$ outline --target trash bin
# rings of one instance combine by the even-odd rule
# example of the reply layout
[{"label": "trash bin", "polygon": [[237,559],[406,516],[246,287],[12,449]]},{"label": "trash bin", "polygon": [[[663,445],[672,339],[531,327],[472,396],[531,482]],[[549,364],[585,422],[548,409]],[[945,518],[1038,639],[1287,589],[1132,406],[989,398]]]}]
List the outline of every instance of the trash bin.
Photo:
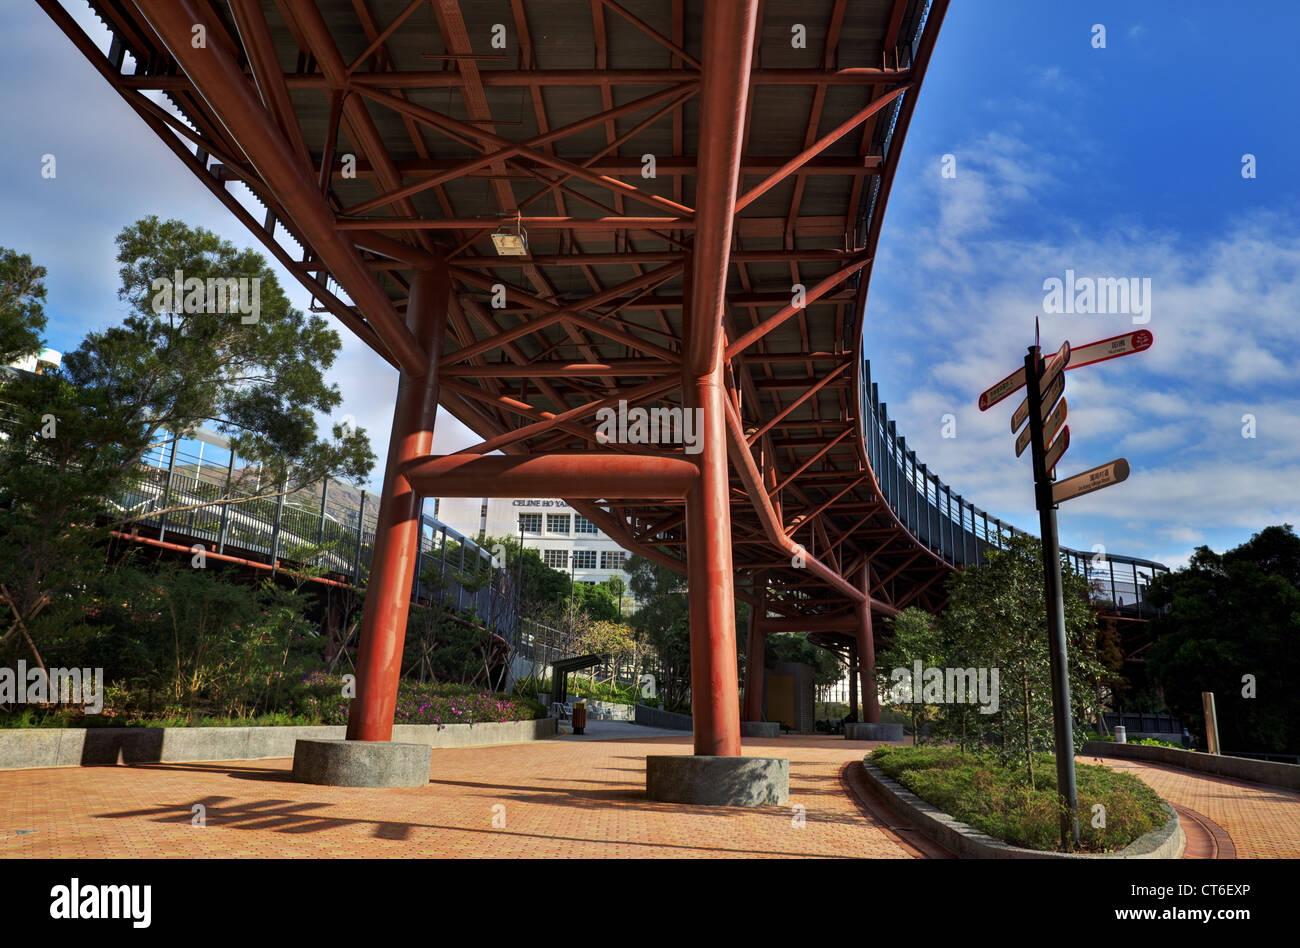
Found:
[{"label": "trash bin", "polygon": [[1114,742],[1118,744],[1122,744],[1126,743],[1126,728],[1123,726],[1116,726],[1114,729]]},{"label": "trash bin", "polygon": [[585,701],[575,701],[572,706],[573,710],[572,719],[573,733],[577,735],[584,734],[587,709]]}]

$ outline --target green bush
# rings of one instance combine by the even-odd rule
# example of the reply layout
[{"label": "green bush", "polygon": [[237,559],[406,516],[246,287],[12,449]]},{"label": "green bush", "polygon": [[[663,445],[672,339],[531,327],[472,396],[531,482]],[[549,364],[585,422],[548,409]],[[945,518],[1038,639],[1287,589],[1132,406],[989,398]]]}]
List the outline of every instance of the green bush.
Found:
[{"label": "green bush", "polygon": [[[927,745],[916,747],[880,747],[870,757],[886,774],[935,807],[993,837],[1015,845],[1042,850],[1056,850],[1059,840],[1059,815],[1054,758],[1048,754],[1037,755],[1035,771],[1038,775],[1035,787],[1027,784],[1022,766],[1001,764],[993,753],[960,753],[956,748]],[[1142,835],[1163,825],[1168,817],[1156,792],[1135,777],[1101,766],[1081,764],[1075,768],[1080,822],[1081,850],[1088,852],[1112,852],[1123,848]],[[1094,827],[1092,817],[1096,803],[1105,806],[1105,827]]]}]

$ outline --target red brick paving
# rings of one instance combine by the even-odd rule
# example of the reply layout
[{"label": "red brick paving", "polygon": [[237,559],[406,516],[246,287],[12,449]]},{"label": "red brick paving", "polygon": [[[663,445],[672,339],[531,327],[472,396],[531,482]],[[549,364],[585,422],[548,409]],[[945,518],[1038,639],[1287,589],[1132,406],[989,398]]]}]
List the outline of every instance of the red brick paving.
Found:
[{"label": "red brick paving", "polygon": [[[1159,764],[1117,759],[1080,758],[1085,763],[1102,763],[1116,770],[1132,773],[1147,783],[1163,798],[1176,807],[1191,811],[1193,826],[1188,830],[1189,850],[1185,856],[1192,858],[1293,858],[1300,857],[1300,792],[1184,770]],[[1202,837],[1207,833],[1216,839],[1208,840]],[[1227,838],[1214,831],[1218,828]]]},{"label": "red brick paving", "polygon": [[[289,780],[289,759],[9,771],[0,773],[0,857],[809,857],[899,858],[944,855],[897,828],[887,814],[855,795],[851,767],[872,745],[821,735],[747,741],[746,754],[791,759],[790,806],[754,808],[691,807],[650,802],[644,796],[644,757],[648,754],[691,753],[688,735],[631,740],[576,742],[563,740],[490,747],[434,750],[431,784],[420,788],[389,790],[305,786]],[[1106,760],[1105,764],[1137,775],[1189,816],[1189,856],[1300,857],[1300,793],[1132,761]],[[191,826],[196,803],[206,808],[206,828]]]},{"label": "red brick paving", "polygon": [[[746,754],[791,759],[791,806],[754,808],[693,807],[649,802],[644,796],[644,757],[648,754],[691,753],[689,735],[635,741],[547,742],[433,751],[432,783],[422,788],[382,790],[309,786],[290,782],[288,759],[29,770],[0,773],[0,857],[842,857],[905,858],[911,853],[869,813],[862,810],[840,781],[841,769],[874,746],[824,735],[747,741]],[[193,805],[206,807],[207,828],[191,826]],[[796,805],[804,807],[804,826],[796,829]]]}]

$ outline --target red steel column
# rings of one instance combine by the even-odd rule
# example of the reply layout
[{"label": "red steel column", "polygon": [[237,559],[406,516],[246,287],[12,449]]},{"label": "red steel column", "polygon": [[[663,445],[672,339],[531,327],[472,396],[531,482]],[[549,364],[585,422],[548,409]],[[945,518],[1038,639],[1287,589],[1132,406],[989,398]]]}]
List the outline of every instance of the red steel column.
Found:
[{"label": "red steel column", "polygon": [[752,56],[756,26],[757,0],[722,0],[704,5],[700,121],[694,240],[691,263],[683,278],[683,404],[702,424],[702,452],[696,456],[702,478],[686,497],[687,559],[689,586],[694,754],[705,756],[740,756],[741,750],[734,611],[724,375],[725,341],[722,324]]},{"label": "red steel column", "polygon": [[686,494],[686,517],[694,754],[708,756],[740,756],[739,703],[726,433],[723,400],[726,396],[722,382],[722,348],[717,345],[713,368],[704,378],[683,380],[685,408],[697,412],[697,424],[702,424],[701,452],[696,456],[701,469],[701,480]]},{"label": "red steel column", "polygon": [[849,702],[848,721],[858,723],[861,719],[859,715],[858,690],[858,648],[853,644],[849,644],[847,652],[849,675]]},{"label": "red steel column", "polygon": [[422,499],[399,474],[404,465],[431,453],[438,397],[438,359],[441,353],[450,289],[446,267],[417,271],[412,282],[407,316],[408,324],[423,351],[428,355],[428,371],[420,378],[401,372],[393,419],[369,581],[364,608],[357,667],[357,694],[351,705],[347,733],[348,740],[391,741],[399,675],[413,580],[417,561]]},{"label": "red steel column", "polygon": [[747,647],[747,662],[742,721],[754,722],[763,720],[763,693],[765,658],[765,632],[759,620],[766,616],[766,574],[755,574],[754,579],[754,601],[749,616]]},{"label": "red steel column", "polygon": [[861,587],[866,595],[863,602],[854,604],[858,624],[856,639],[858,658],[858,672],[861,676],[863,697],[863,712],[862,719],[864,723],[879,723],[880,719],[879,701],[875,677],[875,662],[870,590],[870,564],[864,564],[861,570],[860,579]]}]

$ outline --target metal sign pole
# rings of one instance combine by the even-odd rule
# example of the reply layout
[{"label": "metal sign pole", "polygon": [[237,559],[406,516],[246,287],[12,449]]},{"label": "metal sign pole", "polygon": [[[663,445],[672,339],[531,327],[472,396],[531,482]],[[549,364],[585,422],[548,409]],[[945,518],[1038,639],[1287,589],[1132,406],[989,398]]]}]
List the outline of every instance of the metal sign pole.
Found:
[{"label": "metal sign pole", "polygon": [[1075,776],[1071,705],[1056,508],[1052,496],[1052,484],[1045,460],[1046,447],[1043,442],[1043,421],[1039,387],[1042,364],[1039,346],[1032,346],[1025,359],[1025,375],[1028,399],[1036,505],[1040,515],[1046,608],[1050,652],[1057,782],[1062,804],[1060,828],[1062,848],[1068,851],[1078,847],[1079,840],[1078,807]]}]

